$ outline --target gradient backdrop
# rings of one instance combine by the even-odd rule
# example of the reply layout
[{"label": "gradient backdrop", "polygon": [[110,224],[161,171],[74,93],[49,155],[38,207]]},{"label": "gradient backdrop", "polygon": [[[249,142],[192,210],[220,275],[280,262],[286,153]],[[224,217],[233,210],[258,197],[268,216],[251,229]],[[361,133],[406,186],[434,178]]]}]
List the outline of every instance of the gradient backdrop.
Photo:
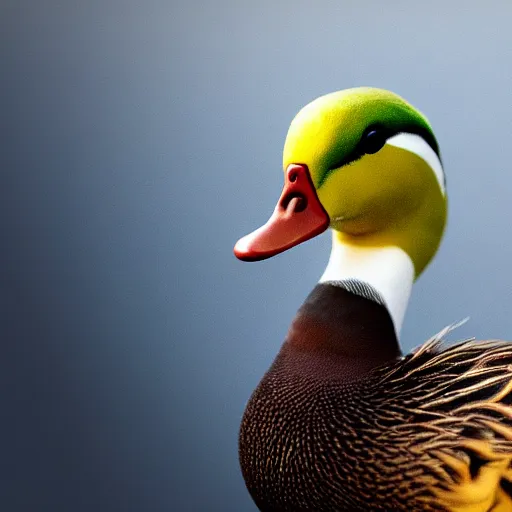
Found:
[{"label": "gradient backdrop", "polygon": [[0,510],[12,512],[194,511],[255,512],[238,469],[237,430],[246,400],[275,356],[294,312],[320,276],[328,258],[331,238],[326,234],[270,261],[244,265],[231,255],[235,240],[267,219],[282,188],[281,151],[288,125],[299,108],[321,94],[357,85],[381,86],[399,93],[426,112],[434,126],[443,152],[451,205],[449,228],[438,258],[415,287],[402,336],[407,351],[449,323],[470,315],[472,320],[455,334],[512,338],[512,243],[510,154],[512,143],[512,4],[506,0],[487,2],[478,7],[467,2],[349,1],[94,1],[3,0],[0,5],[1,115],[0,315]]}]

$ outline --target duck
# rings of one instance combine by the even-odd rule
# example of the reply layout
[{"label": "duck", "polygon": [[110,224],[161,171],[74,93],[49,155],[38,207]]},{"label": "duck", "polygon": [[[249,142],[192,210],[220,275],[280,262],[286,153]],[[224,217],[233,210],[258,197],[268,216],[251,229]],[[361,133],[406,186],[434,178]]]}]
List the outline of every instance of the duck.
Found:
[{"label": "duck", "polygon": [[448,326],[406,355],[400,349],[400,332],[414,283],[432,260],[442,240],[448,213],[446,179],[438,142],[426,116],[400,96],[384,89],[359,87],[323,95],[303,107],[291,122],[283,149],[284,187],[268,223],[237,241],[233,254],[242,261],[258,261],[275,256],[330,229],[333,245],[325,270],[293,319],[280,350],[246,405],[239,432],[239,462],[246,486],[258,510],[265,512],[414,511],[441,512],[512,512],[512,344],[506,341],[465,339],[447,344],[446,337],[458,324]]}]

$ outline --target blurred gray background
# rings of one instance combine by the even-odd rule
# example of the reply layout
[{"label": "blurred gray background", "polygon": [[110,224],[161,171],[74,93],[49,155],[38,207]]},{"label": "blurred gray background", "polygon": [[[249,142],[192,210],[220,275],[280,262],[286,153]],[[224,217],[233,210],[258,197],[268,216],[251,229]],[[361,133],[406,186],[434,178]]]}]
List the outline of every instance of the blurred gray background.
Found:
[{"label": "blurred gray background", "polygon": [[275,355],[296,310],[320,276],[328,258],[331,237],[326,234],[276,258],[257,264],[242,264],[231,255],[234,242],[268,218],[282,187],[281,152],[288,125],[299,108],[321,94],[358,85],[380,86],[397,92],[424,111],[432,122],[443,152],[450,200],[449,228],[438,257],[415,287],[403,330],[403,346],[407,351],[449,323],[470,315],[472,320],[451,337],[512,337],[512,251],[510,150],[512,143],[512,4],[507,1],[477,2],[341,1],[137,1],[90,0],[86,2],[3,0],[0,5],[1,110],[0,291],[0,510],[10,511],[153,511],[255,511],[240,474],[237,456],[237,431],[245,403]]}]

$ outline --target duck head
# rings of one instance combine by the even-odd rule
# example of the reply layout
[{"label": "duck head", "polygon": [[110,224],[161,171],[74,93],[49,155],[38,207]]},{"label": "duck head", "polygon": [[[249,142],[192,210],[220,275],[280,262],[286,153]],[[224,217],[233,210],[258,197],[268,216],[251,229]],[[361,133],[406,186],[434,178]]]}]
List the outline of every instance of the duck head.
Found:
[{"label": "duck head", "polygon": [[292,121],[286,138],[283,156],[284,188],[273,214],[266,224],[237,242],[233,251],[239,259],[247,261],[261,260],[275,255],[317,235],[331,227],[337,244],[369,248],[395,247],[405,252],[411,260],[415,279],[420,274],[436,252],[443,234],[447,213],[445,182],[438,146],[429,122],[420,112],[396,94],[376,88],[355,88],[325,95],[305,106]]}]

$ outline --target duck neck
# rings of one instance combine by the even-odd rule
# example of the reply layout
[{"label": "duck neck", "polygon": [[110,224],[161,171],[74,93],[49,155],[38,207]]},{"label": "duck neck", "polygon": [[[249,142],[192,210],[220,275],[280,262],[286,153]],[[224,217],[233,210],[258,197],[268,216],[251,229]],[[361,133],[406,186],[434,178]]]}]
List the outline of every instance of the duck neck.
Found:
[{"label": "duck neck", "polygon": [[396,246],[383,246],[367,244],[358,244],[356,240],[348,239],[338,232],[333,230],[331,254],[326,268],[319,282],[341,287],[351,292],[383,305],[388,311],[392,321],[397,339],[398,339],[409,300],[412,286],[415,275],[413,262],[407,253],[402,249]]},{"label": "duck neck", "polygon": [[307,376],[320,380],[331,379],[346,382],[355,382],[374,368],[394,360],[400,356],[400,349],[391,317],[386,307],[376,301],[362,296],[334,283],[327,282],[318,284],[309,295],[299,310],[290,327],[285,341],[272,372],[283,370],[303,377]]}]

